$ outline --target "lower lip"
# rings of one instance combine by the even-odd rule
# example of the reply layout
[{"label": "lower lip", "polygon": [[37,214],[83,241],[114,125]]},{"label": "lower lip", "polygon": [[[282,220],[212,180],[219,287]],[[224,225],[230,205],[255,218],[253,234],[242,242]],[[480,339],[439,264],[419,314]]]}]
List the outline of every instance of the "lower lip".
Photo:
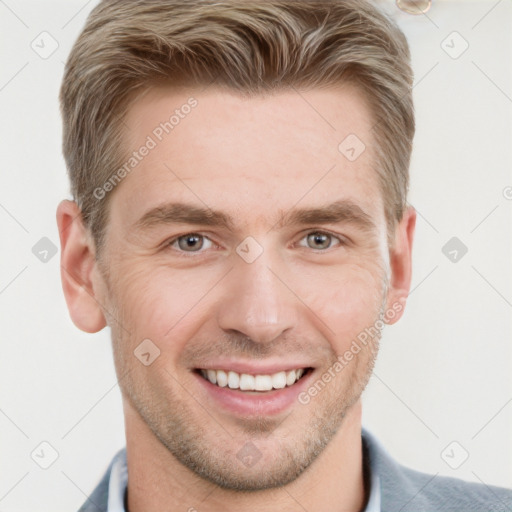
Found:
[{"label": "lower lip", "polygon": [[196,372],[194,374],[207,395],[207,399],[212,399],[224,409],[232,414],[244,416],[264,416],[276,415],[284,411],[294,404],[298,402],[298,395],[306,388],[314,372],[310,368],[307,373],[298,381],[294,385],[281,389],[258,393],[252,392],[246,392],[226,387],[220,387],[208,381]]}]

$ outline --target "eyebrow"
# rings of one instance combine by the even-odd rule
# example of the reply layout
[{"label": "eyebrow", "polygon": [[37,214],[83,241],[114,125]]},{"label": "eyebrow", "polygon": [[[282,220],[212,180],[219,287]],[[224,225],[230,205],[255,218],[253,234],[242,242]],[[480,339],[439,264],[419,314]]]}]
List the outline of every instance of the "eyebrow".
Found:
[{"label": "eyebrow", "polygon": [[279,228],[289,225],[320,224],[331,224],[346,223],[355,225],[365,231],[376,230],[376,225],[370,215],[365,212],[360,206],[349,200],[339,200],[325,206],[299,209],[293,209],[289,212],[283,215],[276,225]]},{"label": "eyebrow", "polygon": [[169,203],[151,209],[144,214],[135,224],[135,229],[146,229],[158,225],[181,223],[197,225],[202,225],[222,227],[233,230],[234,226],[231,217],[222,212],[183,203]]},{"label": "eyebrow", "polygon": [[[359,205],[347,200],[339,200],[328,205],[309,208],[294,208],[287,212],[281,212],[280,218],[271,229],[278,229],[288,226],[311,224],[328,224],[347,223],[355,225],[365,231],[376,230],[376,225],[372,219]],[[156,226],[181,223],[185,224],[221,227],[231,231],[235,231],[235,224],[232,217],[223,212],[183,203],[168,203],[148,210],[134,225],[135,229],[148,229]]]}]

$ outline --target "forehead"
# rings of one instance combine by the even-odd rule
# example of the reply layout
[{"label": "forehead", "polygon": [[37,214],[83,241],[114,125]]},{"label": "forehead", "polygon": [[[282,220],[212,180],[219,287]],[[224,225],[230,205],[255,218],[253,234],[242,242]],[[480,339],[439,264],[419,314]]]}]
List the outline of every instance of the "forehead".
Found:
[{"label": "forehead", "polygon": [[130,159],[134,164],[117,188],[112,198],[111,213],[115,215],[116,207],[130,204],[130,210],[123,212],[123,222],[127,225],[136,221],[149,208],[170,202],[181,202],[225,211],[243,224],[258,220],[273,223],[286,211],[299,203],[303,207],[316,207],[342,199],[358,204],[365,212],[374,217],[383,216],[383,204],[377,181],[371,112],[362,93],[353,85],[345,84],[338,87],[306,90],[286,89],[269,94],[249,96],[212,87],[204,89],[176,89],[157,87],[148,90],[133,102],[125,120],[126,163]]}]

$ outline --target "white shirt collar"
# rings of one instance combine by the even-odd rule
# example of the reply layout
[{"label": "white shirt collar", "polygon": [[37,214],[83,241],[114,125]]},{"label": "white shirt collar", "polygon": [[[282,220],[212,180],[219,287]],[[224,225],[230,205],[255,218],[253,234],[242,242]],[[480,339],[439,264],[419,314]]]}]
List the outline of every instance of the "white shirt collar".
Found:
[{"label": "white shirt collar", "polygon": [[381,512],[381,497],[380,480],[378,474],[371,468],[371,481],[370,494],[368,502],[363,512]]},{"label": "white shirt collar", "polygon": [[113,461],[109,480],[108,499],[108,505],[107,512],[125,512],[124,502],[124,498],[127,487],[128,477],[126,454],[126,450],[123,450],[117,454]]}]

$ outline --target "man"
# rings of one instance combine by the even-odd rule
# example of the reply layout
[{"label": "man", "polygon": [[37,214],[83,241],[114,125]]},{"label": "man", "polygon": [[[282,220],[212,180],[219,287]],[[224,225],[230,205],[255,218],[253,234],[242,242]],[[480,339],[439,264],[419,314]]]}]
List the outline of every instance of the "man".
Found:
[{"label": "man", "polygon": [[108,1],[94,9],[68,60],[61,93],[65,154],[75,201],[62,201],[57,213],[62,249],[62,281],[70,314],[76,326],[88,333],[111,327],[115,366],[123,398],[127,443],[81,510],[146,512],[167,510],[354,511],[512,510],[512,492],[416,472],[397,465],[361,426],[361,394],[371,374],[383,325],[396,322],[403,313],[411,279],[411,253],[416,215],[406,202],[414,125],[408,45],[397,27],[369,3],[358,1],[243,1]]}]

